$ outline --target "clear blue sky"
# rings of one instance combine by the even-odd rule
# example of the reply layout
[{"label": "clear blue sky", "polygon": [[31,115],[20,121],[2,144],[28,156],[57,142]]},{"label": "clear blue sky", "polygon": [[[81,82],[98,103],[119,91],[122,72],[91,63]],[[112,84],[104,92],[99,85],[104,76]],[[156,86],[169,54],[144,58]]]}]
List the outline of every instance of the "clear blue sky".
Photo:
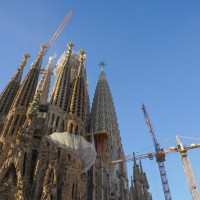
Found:
[{"label": "clear blue sky", "polygon": [[[20,0],[16,1],[8,0],[1,0],[0,11],[0,70],[0,90],[1,92],[18,66],[24,53],[28,51],[32,55],[24,72],[26,73],[37,54],[41,43],[48,42],[66,15],[74,7],[75,12],[72,18],[49,51],[43,63],[45,67],[48,57],[56,53],[59,57],[66,48],[67,42],[72,41],[75,45],[74,50],[85,49],[87,53],[87,68],[91,103],[99,74],[98,62],[103,59],[107,64],[106,71],[115,104],[123,144],[126,155],[130,155],[133,151],[143,153],[148,151],[140,151],[153,145],[152,141],[141,110],[141,104],[145,103],[159,141],[164,149],[177,144],[175,138],[166,143],[165,140],[173,137],[177,134],[200,138],[200,7],[200,0],[194,0],[119,0],[113,1],[103,0],[99,1],[79,0],[74,1],[54,0],[43,1],[39,0],[30,1]],[[190,200],[191,198],[180,157],[177,153],[167,156],[166,168],[173,200]],[[143,160],[143,167],[147,174],[154,200],[160,200],[164,199],[157,165],[155,161]],[[199,157],[200,149],[189,151],[191,161],[197,182],[200,188],[200,161]],[[129,176],[132,171],[132,163],[128,163]],[[194,143],[195,141],[182,140],[187,144]],[[148,152],[155,151],[151,147]]]}]

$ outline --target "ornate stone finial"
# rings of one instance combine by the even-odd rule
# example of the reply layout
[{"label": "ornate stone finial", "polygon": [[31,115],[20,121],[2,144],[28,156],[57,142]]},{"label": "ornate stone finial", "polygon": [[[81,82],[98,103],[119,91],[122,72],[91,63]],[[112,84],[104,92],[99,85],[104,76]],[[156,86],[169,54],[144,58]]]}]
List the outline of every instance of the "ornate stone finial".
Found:
[{"label": "ornate stone finial", "polygon": [[29,53],[25,53],[24,55],[24,59],[28,60],[27,59],[31,56],[30,55]]},{"label": "ornate stone finial", "polygon": [[55,59],[57,55],[56,54],[53,56],[49,57],[48,63],[46,68],[45,70],[46,72],[48,68],[48,70],[53,70],[53,67],[52,66]]},{"label": "ornate stone finial", "polygon": [[68,47],[68,49],[73,49],[71,48],[75,45],[71,42],[70,41],[67,45]]},{"label": "ornate stone finial", "polygon": [[55,57],[56,56],[52,56],[50,57],[49,58],[48,65],[52,65],[54,61]]},{"label": "ornate stone finial", "polygon": [[38,58],[42,58],[43,54],[44,56],[45,50],[47,47],[47,45],[46,44],[42,44],[40,48],[41,48],[39,54],[38,53]]},{"label": "ornate stone finial", "polygon": [[23,59],[21,63],[20,64],[19,68],[20,70],[23,69],[23,68],[26,64],[27,60],[30,56],[30,54],[29,53],[25,53],[23,57]]},{"label": "ornate stone finial", "polygon": [[27,112],[27,114],[26,114],[28,119],[30,120],[34,119],[32,118],[35,117],[39,109],[40,97],[42,91],[40,89],[35,95],[33,101],[31,102]]},{"label": "ornate stone finial", "polygon": [[100,61],[99,65],[102,72],[103,70],[104,72],[105,65],[106,65],[104,61]]},{"label": "ornate stone finial", "polygon": [[83,63],[85,60],[85,56],[84,55],[86,54],[85,50],[80,50],[79,53],[80,54],[79,61]]},{"label": "ornate stone finial", "polygon": [[72,47],[75,45],[71,42],[70,41],[67,45],[68,47],[68,51],[67,49],[68,54],[71,54],[72,50]]}]

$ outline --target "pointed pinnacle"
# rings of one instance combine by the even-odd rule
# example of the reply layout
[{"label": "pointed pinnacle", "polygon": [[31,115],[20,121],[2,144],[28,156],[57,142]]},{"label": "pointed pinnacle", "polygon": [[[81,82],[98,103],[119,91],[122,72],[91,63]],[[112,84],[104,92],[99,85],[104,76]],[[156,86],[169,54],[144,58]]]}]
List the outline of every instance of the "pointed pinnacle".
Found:
[{"label": "pointed pinnacle", "polygon": [[54,61],[54,59],[55,59],[57,55],[56,54],[53,56],[49,57],[48,64],[48,65],[52,65]]},{"label": "pointed pinnacle", "polygon": [[136,167],[136,157],[134,151],[133,153],[133,158],[134,164]]},{"label": "pointed pinnacle", "polygon": [[30,56],[30,54],[29,53],[25,53],[23,57],[23,59],[21,63],[20,62],[19,70],[22,70],[26,64],[27,60]]},{"label": "pointed pinnacle", "polygon": [[71,42],[70,42],[67,44],[68,48],[71,48],[75,45]]},{"label": "pointed pinnacle", "polygon": [[67,51],[69,55],[72,51],[72,47],[75,45],[71,42],[70,41],[67,45],[68,47],[68,51]]},{"label": "pointed pinnacle", "polygon": [[85,56],[84,55],[86,54],[85,50],[80,50],[79,53],[80,54],[79,61],[83,63],[85,59]]},{"label": "pointed pinnacle", "polygon": [[140,165],[140,170],[142,174],[143,172],[142,163],[140,159],[139,163]]},{"label": "pointed pinnacle", "polygon": [[45,49],[47,48],[47,45],[46,44],[42,44],[40,48],[40,51],[38,55],[38,57],[40,60],[45,53]]}]

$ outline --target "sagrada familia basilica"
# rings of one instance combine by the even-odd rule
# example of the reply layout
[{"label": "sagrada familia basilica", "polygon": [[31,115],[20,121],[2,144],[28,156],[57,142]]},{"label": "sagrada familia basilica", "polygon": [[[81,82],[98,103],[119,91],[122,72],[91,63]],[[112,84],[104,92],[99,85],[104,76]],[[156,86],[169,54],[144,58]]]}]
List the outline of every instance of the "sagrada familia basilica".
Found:
[{"label": "sagrada familia basilica", "polygon": [[[24,67],[30,55],[26,53],[17,70],[8,83],[0,95],[0,199],[5,200],[123,200],[147,200],[152,198],[148,191],[149,187],[146,175],[143,171],[141,164],[134,163],[133,178],[130,179],[131,187],[129,188],[128,176],[125,162],[111,164],[111,161],[118,160],[125,156],[123,149],[114,105],[106,74],[104,71],[104,63],[101,63],[101,70],[93,100],[91,110],[89,100],[87,76],[85,62],[85,51],[80,49],[79,53],[73,51],[73,43],[70,42],[67,49],[57,62],[55,70],[53,66],[54,57],[50,57],[49,61],[45,69],[41,70],[42,61],[46,50],[47,45],[42,45],[40,50],[23,81],[21,81]],[[51,91],[50,88],[53,70],[56,78]]]}]

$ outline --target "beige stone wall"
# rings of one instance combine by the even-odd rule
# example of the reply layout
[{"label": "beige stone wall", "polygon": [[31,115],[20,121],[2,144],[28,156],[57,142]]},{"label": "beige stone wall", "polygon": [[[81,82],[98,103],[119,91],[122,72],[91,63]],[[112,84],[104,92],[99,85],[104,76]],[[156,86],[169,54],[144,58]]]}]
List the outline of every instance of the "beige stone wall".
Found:
[{"label": "beige stone wall", "polygon": [[37,200],[41,199],[44,200],[53,198],[54,199],[58,199],[63,200],[61,199],[73,200],[86,199],[86,178],[85,174],[81,174],[82,163],[79,156],[67,150],[57,147],[54,143],[47,139],[44,139],[41,148],[41,152],[39,156],[39,161],[38,168],[36,173],[35,190],[35,195],[34,199]]}]

